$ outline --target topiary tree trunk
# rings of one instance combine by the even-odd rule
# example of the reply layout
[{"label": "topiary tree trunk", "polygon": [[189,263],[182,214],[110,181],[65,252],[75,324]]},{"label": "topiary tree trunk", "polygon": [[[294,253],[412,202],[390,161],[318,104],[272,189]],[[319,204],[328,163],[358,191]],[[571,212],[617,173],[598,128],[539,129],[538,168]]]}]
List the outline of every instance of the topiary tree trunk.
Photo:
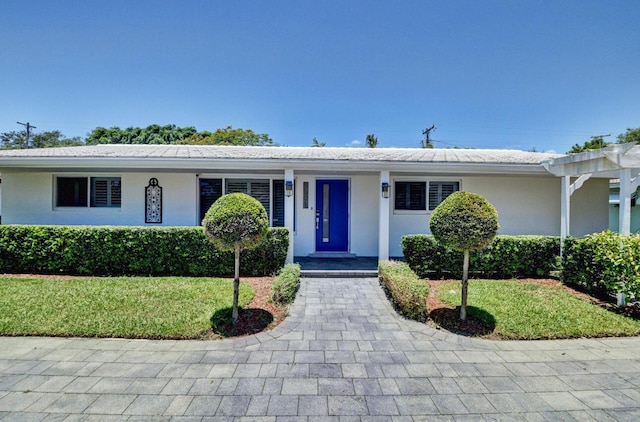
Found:
[{"label": "topiary tree trunk", "polygon": [[240,277],[239,271],[240,267],[240,257],[241,249],[237,246],[234,251],[234,256],[235,260],[234,265],[234,274],[233,293],[232,316],[233,321],[235,326],[237,324],[238,316],[239,291]]},{"label": "topiary tree trunk", "polygon": [[470,253],[467,248],[464,252],[463,265],[463,273],[461,283],[461,303],[460,320],[466,320],[467,314],[466,309],[467,305],[468,291],[468,277],[469,257]]}]

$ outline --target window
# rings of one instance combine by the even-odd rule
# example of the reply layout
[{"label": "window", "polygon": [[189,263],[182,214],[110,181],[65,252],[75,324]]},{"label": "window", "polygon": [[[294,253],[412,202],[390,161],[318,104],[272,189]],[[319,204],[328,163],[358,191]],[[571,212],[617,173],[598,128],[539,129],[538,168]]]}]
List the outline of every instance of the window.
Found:
[{"label": "window", "polygon": [[87,198],[88,186],[86,177],[57,177],[57,184],[56,207],[87,207]]},{"label": "window", "polygon": [[121,207],[121,181],[119,177],[91,177],[91,207]]},{"label": "window", "polygon": [[121,208],[121,177],[56,177],[56,197],[55,201],[56,207],[104,207]]},{"label": "window", "polygon": [[269,180],[258,180],[252,179],[248,180],[242,179],[226,179],[226,186],[225,193],[234,193],[238,192],[247,194],[258,200],[265,208],[267,215],[270,215],[270,184]]},{"label": "window", "polygon": [[455,192],[459,190],[459,182],[429,182],[429,210],[432,211],[443,201],[450,195]]},{"label": "window", "polygon": [[271,227],[280,227],[284,226],[285,191],[284,186],[284,180],[278,179],[225,179],[221,178],[213,179],[200,178],[199,181],[199,211],[200,221],[204,220],[204,216],[213,203],[224,194],[235,193],[244,193],[249,195],[256,199],[264,206],[267,213],[271,220]]},{"label": "window", "polygon": [[200,221],[204,220],[204,216],[211,206],[216,200],[222,196],[222,179],[200,179],[199,181],[200,193],[199,191],[200,199]]},{"label": "window", "polygon": [[403,210],[422,211],[426,210],[426,182],[414,182],[396,181],[394,190],[395,208],[397,210]]},{"label": "window", "polygon": [[394,194],[395,204],[395,210],[414,211],[432,211],[445,199],[451,194],[459,190],[460,186],[460,182],[448,182],[432,181],[428,182],[412,181],[396,181]]}]

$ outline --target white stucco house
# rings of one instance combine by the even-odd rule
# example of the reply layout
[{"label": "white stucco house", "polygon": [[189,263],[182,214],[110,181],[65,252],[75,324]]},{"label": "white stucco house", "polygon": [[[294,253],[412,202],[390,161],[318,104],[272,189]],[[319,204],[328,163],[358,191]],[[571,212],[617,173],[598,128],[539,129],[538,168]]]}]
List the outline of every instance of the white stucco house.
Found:
[{"label": "white stucco house", "polygon": [[[261,201],[269,213],[272,226],[287,226],[292,234],[288,260],[296,256],[344,254],[384,258],[402,256],[400,236],[413,233],[429,233],[428,221],[431,211],[450,193],[457,190],[471,191],[485,196],[499,211],[500,234],[582,235],[603,230],[608,226],[609,176],[581,178],[579,187],[573,184],[581,174],[558,174],[566,167],[556,163],[565,156],[510,150],[440,149],[267,147],[193,146],[181,145],[100,145],[91,146],[0,151],[2,224],[181,226],[199,225],[206,210],[221,194],[232,192],[246,192]],[[572,195],[567,196],[567,186],[571,187]]]}]

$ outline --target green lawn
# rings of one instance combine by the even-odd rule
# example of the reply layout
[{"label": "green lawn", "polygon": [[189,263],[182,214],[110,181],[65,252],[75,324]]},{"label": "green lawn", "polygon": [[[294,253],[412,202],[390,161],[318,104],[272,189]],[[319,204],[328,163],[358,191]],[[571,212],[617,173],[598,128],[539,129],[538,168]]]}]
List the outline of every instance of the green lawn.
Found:
[{"label": "green lawn", "polygon": [[[640,335],[640,321],[617,314],[580,299],[565,291],[530,283],[516,281],[472,280],[469,283],[468,314],[481,318],[486,325],[495,325],[492,335],[508,339],[543,339]],[[439,289],[440,301],[455,306],[460,306],[460,282],[444,283]]]},{"label": "green lawn", "polygon": [[[74,278],[67,279],[0,277],[0,335],[82,336],[140,338],[198,338],[211,328],[211,317],[219,310],[232,306],[233,280],[214,278],[153,277]],[[253,297],[253,291],[248,284],[240,283],[240,305],[248,304]]]}]

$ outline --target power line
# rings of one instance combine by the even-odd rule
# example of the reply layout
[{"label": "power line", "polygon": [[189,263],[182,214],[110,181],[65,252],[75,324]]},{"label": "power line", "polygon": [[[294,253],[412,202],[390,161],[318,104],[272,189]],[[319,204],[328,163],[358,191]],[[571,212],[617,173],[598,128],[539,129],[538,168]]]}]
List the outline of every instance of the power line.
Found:
[{"label": "power line", "polygon": [[17,122],[15,123],[22,125],[26,127],[26,138],[27,148],[31,148],[33,147],[33,143],[30,139],[30,129],[35,129],[36,127],[32,125],[31,126],[29,122],[25,123]]}]

